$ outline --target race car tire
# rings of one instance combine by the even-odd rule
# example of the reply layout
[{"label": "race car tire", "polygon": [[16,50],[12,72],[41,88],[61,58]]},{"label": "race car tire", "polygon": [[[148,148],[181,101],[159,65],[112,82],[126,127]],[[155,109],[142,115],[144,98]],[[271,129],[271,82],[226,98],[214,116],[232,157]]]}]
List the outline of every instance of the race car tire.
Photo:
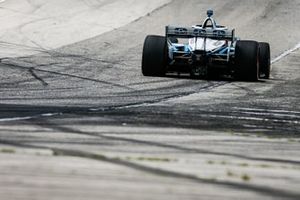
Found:
[{"label": "race car tire", "polygon": [[216,69],[214,69],[210,67],[208,67],[207,72],[207,79],[210,80],[216,80],[220,79],[220,74],[218,70]]},{"label": "race car tire", "polygon": [[164,76],[166,72],[167,56],[167,45],[166,38],[163,36],[150,35],[145,38],[143,50],[142,63],[142,74],[145,76]]},{"label": "race car tire", "polygon": [[270,77],[271,66],[270,57],[270,47],[269,43],[261,42],[259,44],[259,64],[260,78],[267,79],[271,78]]},{"label": "race car tire", "polygon": [[257,81],[258,79],[259,71],[259,67],[258,54],[259,50],[258,46],[258,42],[254,41],[248,41],[244,40],[246,41],[237,41],[235,49],[235,64],[234,75],[235,79],[245,81]]}]

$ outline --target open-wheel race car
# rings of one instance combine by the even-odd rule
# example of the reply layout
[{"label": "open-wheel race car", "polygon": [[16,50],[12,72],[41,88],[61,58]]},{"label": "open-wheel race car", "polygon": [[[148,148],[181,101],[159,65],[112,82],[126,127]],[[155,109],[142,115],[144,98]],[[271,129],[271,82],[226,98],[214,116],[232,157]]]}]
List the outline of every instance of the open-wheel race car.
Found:
[{"label": "open-wheel race car", "polygon": [[191,27],[173,26],[166,26],[165,36],[149,35],[145,38],[143,50],[142,63],[142,73],[146,76],[163,76],[171,72],[179,74],[184,73],[189,73],[192,78],[216,78],[221,75],[230,76],[237,80],[256,81],[260,78],[268,79],[270,76],[270,47],[268,43],[249,40],[241,40],[235,36],[235,29],[231,30],[224,26],[217,25],[212,17],[213,11],[208,9],[207,16],[202,25],[195,25]]}]

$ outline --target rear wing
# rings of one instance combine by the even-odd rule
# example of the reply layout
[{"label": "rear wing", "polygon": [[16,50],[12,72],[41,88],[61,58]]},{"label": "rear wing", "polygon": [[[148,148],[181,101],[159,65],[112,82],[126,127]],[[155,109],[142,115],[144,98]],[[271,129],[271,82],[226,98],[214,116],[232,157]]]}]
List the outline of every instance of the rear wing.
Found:
[{"label": "rear wing", "polygon": [[233,41],[235,37],[235,31],[234,29],[230,30],[226,29],[215,29],[196,27],[182,27],[170,26],[166,26],[166,37],[187,38],[192,38],[196,37],[207,38],[218,40],[231,40]]}]

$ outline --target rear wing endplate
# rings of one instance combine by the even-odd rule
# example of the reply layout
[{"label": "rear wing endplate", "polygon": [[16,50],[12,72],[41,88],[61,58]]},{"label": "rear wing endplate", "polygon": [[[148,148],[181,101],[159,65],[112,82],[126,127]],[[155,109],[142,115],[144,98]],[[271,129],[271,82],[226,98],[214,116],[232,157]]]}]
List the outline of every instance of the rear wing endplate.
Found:
[{"label": "rear wing endplate", "polygon": [[186,38],[192,38],[197,37],[214,39],[219,40],[232,40],[233,42],[235,35],[235,31],[234,29],[230,30],[226,29],[212,29],[206,28],[204,29],[200,27],[182,27],[170,26],[166,26],[166,37]]}]

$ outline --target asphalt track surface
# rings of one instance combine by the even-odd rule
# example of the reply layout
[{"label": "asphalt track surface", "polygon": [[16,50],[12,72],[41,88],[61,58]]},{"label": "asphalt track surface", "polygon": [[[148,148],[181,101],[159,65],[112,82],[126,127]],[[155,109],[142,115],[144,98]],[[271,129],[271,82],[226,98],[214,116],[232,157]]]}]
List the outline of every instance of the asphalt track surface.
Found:
[{"label": "asphalt track surface", "polygon": [[[233,0],[223,1],[192,0],[188,1],[174,0],[144,14],[127,24],[84,40],[53,49],[41,45],[32,47],[23,45],[26,54],[16,57],[2,56],[0,66],[0,199],[191,199],[299,199],[300,171],[300,154],[299,138],[300,130],[299,71],[300,51],[297,47],[300,41],[300,28],[297,24],[300,18],[300,2],[296,0],[242,1]],[[164,34],[164,25],[171,24],[193,25],[203,21],[207,8],[213,8],[217,22],[235,28],[237,34],[242,38],[270,42],[273,61],[271,79],[257,82],[239,82],[228,79],[214,80],[192,80],[185,76],[171,76],[163,78],[143,77],[140,70],[143,40],[147,34]],[[17,56],[22,52],[22,45],[15,49]],[[84,1],[90,3],[95,1]]]}]

